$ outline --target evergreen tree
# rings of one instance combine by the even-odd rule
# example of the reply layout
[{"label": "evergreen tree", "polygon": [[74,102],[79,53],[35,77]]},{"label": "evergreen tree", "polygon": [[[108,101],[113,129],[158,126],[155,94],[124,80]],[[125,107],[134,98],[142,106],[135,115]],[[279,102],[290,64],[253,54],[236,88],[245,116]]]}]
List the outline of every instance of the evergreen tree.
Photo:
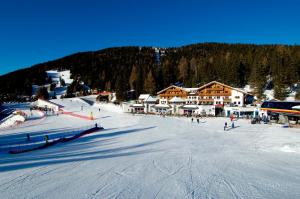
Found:
[{"label": "evergreen tree", "polygon": [[126,80],[126,79],[123,74],[122,74],[118,76],[116,83],[116,96],[119,101],[122,101],[127,100],[128,84]]},{"label": "evergreen tree", "polygon": [[111,85],[110,81],[107,81],[105,85],[105,90],[107,91],[111,91]]},{"label": "evergreen tree", "polygon": [[154,78],[152,74],[152,73],[151,69],[148,73],[144,83],[144,90],[145,92],[153,95],[154,93],[155,95],[156,89],[155,82]]},{"label": "evergreen tree", "polygon": [[[71,69],[72,77],[77,82],[78,78],[87,83],[93,88],[98,88],[102,90],[116,90],[119,77],[122,73],[122,81],[124,85],[123,91],[125,92],[130,89],[134,89],[137,95],[144,91],[144,83],[151,69],[157,90],[160,90],[179,81],[188,86],[202,85],[210,81],[215,80],[234,86],[242,87],[246,84],[250,84],[254,87],[258,97],[263,98],[263,93],[267,80],[272,80],[276,88],[276,95],[283,97],[285,89],[300,81],[300,46],[268,45],[256,45],[206,43],[202,44],[196,44],[175,48],[166,48],[160,57],[159,64],[155,56],[155,52],[153,48],[141,47],[131,47],[111,48],[93,52],[86,52],[78,53],[56,60],[36,65],[26,69],[22,69],[2,76],[0,76],[0,97],[9,99],[19,95],[31,95],[31,84],[42,85],[47,83],[45,71],[55,69]],[[81,90],[80,86],[75,83],[70,90],[73,92]]]},{"label": "evergreen tree", "polygon": [[44,87],[40,87],[42,88],[39,88],[36,94],[36,98],[38,99],[42,99],[47,100],[49,99],[49,94],[47,90],[48,89]]},{"label": "evergreen tree", "polygon": [[197,59],[194,56],[190,61],[190,69],[191,83],[189,83],[193,86],[197,86],[195,85],[197,84],[199,80],[198,67]]},{"label": "evergreen tree", "polygon": [[300,100],[300,88],[299,88],[295,96],[296,101],[297,100]]},{"label": "evergreen tree", "polygon": [[274,98],[277,99],[281,100],[285,100],[286,96],[287,98],[287,93],[285,85],[280,82],[278,82],[274,84]]},{"label": "evergreen tree", "polygon": [[188,79],[188,63],[186,58],[185,57],[181,57],[180,61],[179,62],[178,67],[179,73],[178,80],[184,83],[185,84],[187,83]]},{"label": "evergreen tree", "polygon": [[136,89],[136,85],[138,77],[137,70],[135,65],[133,65],[129,79],[130,89]]}]

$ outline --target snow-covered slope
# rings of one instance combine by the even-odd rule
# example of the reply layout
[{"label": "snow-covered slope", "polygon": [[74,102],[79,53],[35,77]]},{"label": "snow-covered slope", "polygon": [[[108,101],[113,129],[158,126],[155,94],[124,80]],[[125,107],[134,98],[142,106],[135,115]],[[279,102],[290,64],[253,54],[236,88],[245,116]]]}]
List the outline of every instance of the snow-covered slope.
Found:
[{"label": "snow-covered slope", "polygon": [[0,128],[6,128],[8,127],[13,126],[18,123],[21,123],[25,121],[25,117],[20,115],[12,114],[3,121],[1,121],[0,126]]},{"label": "snow-covered slope", "polygon": [[[251,125],[249,121],[243,120],[236,121],[236,128],[224,132],[223,127],[225,121],[229,122],[227,118],[213,118],[201,119],[199,124],[193,123],[186,118],[134,115],[122,113],[119,107],[109,104],[100,104],[89,106],[79,101],[69,99],[55,100],[55,102],[64,105],[66,109],[81,114],[88,114],[92,111],[96,117],[95,121],[83,120],[65,115],[49,116],[41,120],[34,125],[26,126],[26,122],[17,129],[13,129],[0,132],[0,198],[149,198],[279,198],[300,198],[300,156],[299,149],[300,138],[299,129],[285,129],[278,125]],[[25,134],[30,133],[32,138],[50,134],[49,139],[77,131],[81,128],[94,124],[96,122],[104,126],[105,130],[89,135],[72,142],[61,144],[42,150],[16,155],[6,154],[11,142],[26,143]]]},{"label": "snow-covered slope", "polygon": [[[298,89],[297,84],[292,88],[287,91],[287,96],[285,100],[288,101],[295,101],[295,97],[297,89]],[[264,97],[265,95],[265,100],[270,100],[275,99],[274,96],[274,89],[265,89],[263,93]],[[251,92],[249,93],[253,92],[254,89],[249,85],[247,85],[241,89],[247,92]]]}]

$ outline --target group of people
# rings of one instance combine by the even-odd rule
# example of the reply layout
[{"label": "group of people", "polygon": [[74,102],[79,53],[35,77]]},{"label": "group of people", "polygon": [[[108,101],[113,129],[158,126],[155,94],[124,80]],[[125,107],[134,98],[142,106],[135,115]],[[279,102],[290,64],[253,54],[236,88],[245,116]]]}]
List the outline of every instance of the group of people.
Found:
[{"label": "group of people", "polygon": [[259,115],[251,119],[251,124],[260,124],[262,121],[265,125],[266,124],[269,122],[268,116],[263,113],[262,112],[262,116],[259,116]]},{"label": "group of people", "polygon": [[[199,125],[200,120],[199,117],[196,117],[196,120]],[[194,117],[192,117],[191,120],[192,124],[194,120]]]},{"label": "group of people", "polygon": [[[232,114],[229,116],[231,123],[231,128],[233,129],[235,127],[234,120],[235,116],[234,118],[234,114]],[[227,122],[225,122],[224,127],[224,132],[229,126]]]},{"label": "group of people", "polygon": [[[236,127],[235,126],[234,121],[231,121],[231,127],[232,129]],[[228,122],[225,122],[224,127],[224,131],[229,127],[227,123]]]}]

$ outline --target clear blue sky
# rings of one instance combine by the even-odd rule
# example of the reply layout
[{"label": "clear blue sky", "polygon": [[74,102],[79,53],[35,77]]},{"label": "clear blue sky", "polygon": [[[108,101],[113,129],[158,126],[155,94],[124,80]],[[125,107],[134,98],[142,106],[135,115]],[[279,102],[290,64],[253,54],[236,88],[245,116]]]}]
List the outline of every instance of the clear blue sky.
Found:
[{"label": "clear blue sky", "polygon": [[182,0],[48,0],[0,0],[0,75],[21,68],[62,57],[80,51],[98,50],[109,47],[134,45],[141,46],[158,46],[162,47],[179,46],[193,43],[206,42],[218,42],[268,44],[278,43],[283,44],[300,44],[300,1],[295,0]]}]

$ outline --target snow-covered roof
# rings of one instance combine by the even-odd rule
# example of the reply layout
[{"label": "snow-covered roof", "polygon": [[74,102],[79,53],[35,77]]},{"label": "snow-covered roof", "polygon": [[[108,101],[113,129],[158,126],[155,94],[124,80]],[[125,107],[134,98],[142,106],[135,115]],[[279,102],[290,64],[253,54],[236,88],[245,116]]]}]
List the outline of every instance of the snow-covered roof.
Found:
[{"label": "snow-covered roof", "polygon": [[166,104],[157,104],[152,107],[156,108],[171,108],[171,106]]},{"label": "snow-covered roof", "polygon": [[196,105],[184,105],[178,108],[182,109],[191,110],[199,109],[200,108]]},{"label": "snow-covered roof", "polygon": [[159,94],[173,87],[176,88],[180,89],[187,92],[191,94],[196,93],[198,90],[203,88],[213,83],[216,83],[224,86],[237,91],[240,92],[244,93],[245,94],[249,94],[248,92],[243,89],[235,88],[222,83],[215,81],[211,81],[213,82],[210,82],[200,87],[196,88],[190,88],[180,87],[173,85],[170,86],[158,92],[157,94]]},{"label": "snow-covered roof", "polygon": [[212,81],[198,88],[197,90],[199,90],[206,87],[207,86],[211,84],[216,83],[222,85],[222,86],[230,88],[230,89],[238,91],[245,94],[248,94],[246,91],[236,88],[230,86],[219,82],[217,81]]},{"label": "snow-covered roof", "polygon": [[176,88],[186,91],[185,88],[176,86],[174,85],[172,85],[156,93],[159,94],[173,87]]},{"label": "snow-covered roof", "polygon": [[171,102],[175,103],[178,102],[185,102],[185,100],[180,97],[174,96],[176,97],[174,97],[170,100],[168,101]]},{"label": "snow-covered roof", "polygon": [[148,102],[155,102],[159,99],[156,97],[149,96],[148,98],[143,101]]},{"label": "snow-covered roof", "polygon": [[293,106],[292,109],[297,110],[299,110],[300,112],[300,105],[296,106]]},{"label": "snow-covered roof", "polygon": [[187,92],[191,93],[195,93],[198,89],[199,88],[181,88]]},{"label": "snow-covered roof", "polygon": [[151,95],[149,94],[140,94],[139,98],[137,99],[141,100],[145,100]]},{"label": "snow-covered roof", "polygon": [[144,105],[142,104],[132,104],[134,105],[130,105],[130,107],[139,108],[144,108]]}]

